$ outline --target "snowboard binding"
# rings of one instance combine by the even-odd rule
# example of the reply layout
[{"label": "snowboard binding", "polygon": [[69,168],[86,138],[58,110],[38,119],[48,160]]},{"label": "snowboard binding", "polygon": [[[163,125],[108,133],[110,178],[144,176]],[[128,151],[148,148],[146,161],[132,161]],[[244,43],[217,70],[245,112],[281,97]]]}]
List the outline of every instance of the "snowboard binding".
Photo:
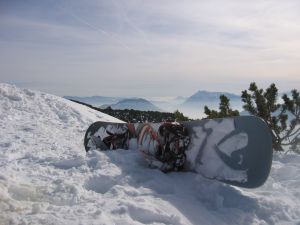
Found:
[{"label": "snowboard binding", "polygon": [[103,151],[108,150],[124,149],[128,149],[129,134],[129,130],[128,129],[127,124],[123,124],[117,123],[114,124],[106,122],[102,122],[98,121],[100,122],[96,122],[90,126],[86,133],[84,143],[86,151],[88,152],[89,150],[96,149]]},{"label": "snowboard binding", "polygon": [[139,138],[139,144],[142,149],[141,151],[147,155],[149,160],[149,165],[154,167],[158,167],[162,172],[178,171],[183,170],[186,159],[185,151],[188,147],[190,141],[187,129],[182,125],[178,123],[173,123],[167,122],[160,125],[159,129],[154,129],[150,124],[146,124],[141,130]]},{"label": "snowboard binding", "polygon": [[155,157],[160,160],[166,164],[166,168],[164,168],[163,172],[173,171],[171,170],[179,171],[183,170],[186,159],[185,151],[188,147],[190,141],[187,129],[182,125],[178,123],[163,123],[159,128],[158,132],[159,136],[163,141],[160,143],[162,143],[159,147],[156,152]]},{"label": "snowboard binding", "polygon": [[103,138],[102,142],[107,146],[107,149],[116,150],[121,148],[126,149],[128,148],[127,144],[128,136],[128,131],[127,131],[123,133],[113,133],[107,130],[106,129],[106,133],[109,135],[107,137]]}]

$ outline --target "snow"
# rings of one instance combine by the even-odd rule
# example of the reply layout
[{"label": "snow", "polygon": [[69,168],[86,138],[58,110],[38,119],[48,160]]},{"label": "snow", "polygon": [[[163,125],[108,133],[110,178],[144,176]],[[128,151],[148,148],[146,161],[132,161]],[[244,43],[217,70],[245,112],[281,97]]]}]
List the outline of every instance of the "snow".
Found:
[{"label": "snow", "polygon": [[198,174],[186,172],[177,172],[165,174],[155,169],[150,169],[142,155],[133,150],[122,150],[101,152],[97,151],[84,152],[83,139],[85,131],[92,122],[99,120],[116,122],[117,120],[109,116],[53,95],[31,90],[23,89],[10,85],[0,83],[0,202],[0,224],[145,224],[249,224],[300,224],[300,156],[292,153],[286,154],[275,154],[270,177],[262,187],[255,189],[243,189],[234,187],[204,178]]}]

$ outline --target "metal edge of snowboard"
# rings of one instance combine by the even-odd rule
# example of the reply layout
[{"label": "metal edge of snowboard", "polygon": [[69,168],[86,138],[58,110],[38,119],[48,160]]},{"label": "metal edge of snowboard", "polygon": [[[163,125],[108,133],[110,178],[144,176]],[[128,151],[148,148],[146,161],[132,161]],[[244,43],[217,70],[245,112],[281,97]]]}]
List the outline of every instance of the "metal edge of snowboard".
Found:
[{"label": "metal edge of snowboard", "polygon": [[91,136],[95,133],[97,132],[100,127],[107,127],[109,125],[114,125],[112,124],[119,125],[126,125],[127,127],[127,123],[117,122],[111,122],[101,121],[97,121],[93,123],[92,123],[88,128],[85,133],[84,140],[84,146],[87,153],[90,149],[88,146],[89,138],[89,136]]},{"label": "metal edge of snowboard", "polygon": [[[264,184],[268,177],[271,169],[273,152],[271,131],[265,122],[261,119],[257,117],[253,116],[239,116],[235,117],[214,119],[214,121],[221,122],[225,119],[233,119],[235,128],[237,132],[245,132],[248,134],[249,144],[245,149],[247,161],[247,178],[248,178],[246,182],[242,182],[223,179],[216,179],[216,180],[235,186],[247,188],[256,188]],[[196,122],[191,128],[201,125],[202,127],[204,123],[211,121],[211,119],[204,119],[206,120],[193,121]],[[188,122],[179,122],[183,124],[188,124]]]}]

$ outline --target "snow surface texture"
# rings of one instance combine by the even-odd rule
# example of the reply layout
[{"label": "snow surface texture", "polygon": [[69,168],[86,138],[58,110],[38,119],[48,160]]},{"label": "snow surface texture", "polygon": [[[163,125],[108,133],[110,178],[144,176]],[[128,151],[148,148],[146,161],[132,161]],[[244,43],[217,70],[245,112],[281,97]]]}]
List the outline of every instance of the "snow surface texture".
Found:
[{"label": "snow surface texture", "polygon": [[20,88],[5,84],[0,84],[0,213],[0,224],[118,224],[123,225],[130,224],[185,224],[300,224],[300,156],[292,154],[284,155],[275,155],[270,178],[263,187],[253,190],[241,189],[206,179],[195,173],[171,173],[165,174],[157,170],[149,169],[143,157],[137,151],[129,150],[105,151],[107,152],[91,151],[86,155],[83,145],[83,139],[85,131],[91,123],[98,120],[109,121],[118,121],[113,118],[67,100],[52,95]]}]

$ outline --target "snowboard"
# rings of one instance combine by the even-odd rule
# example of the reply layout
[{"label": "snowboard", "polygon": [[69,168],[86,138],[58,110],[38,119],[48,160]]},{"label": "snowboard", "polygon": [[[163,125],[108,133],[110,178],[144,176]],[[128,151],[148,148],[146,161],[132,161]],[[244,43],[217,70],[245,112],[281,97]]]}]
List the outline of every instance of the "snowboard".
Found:
[{"label": "snowboard", "polygon": [[[270,172],[272,161],[272,139],[271,132],[266,123],[258,117],[250,116],[239,116],[235,117],[218,119],[208,119],[192,121],[180,122],[188,131],[189,143],[185,153],[186,158],[184,168],[185,171],[193,171],[209,179],[217,180],[235,186],[249,188],[255,188],[264,184]],[[141,141],[141,134],[146,124],[139,124],[115,123],[98,121],[90,125],[86,132],[84,140],[84,144],[86,151],[93,149],[107,150],[110,149],[135,149],[139,150],[147,148],[147,154],[152,153],[155,146],[152,141]],[[150,126],[153,133],[157,132],[162,123],[146,123]],[[115,138],[120,141],[114,142],[114,146],[110,146],[104,143],[107,138]],[[123,137],[118,139],[117,137]]]}]

